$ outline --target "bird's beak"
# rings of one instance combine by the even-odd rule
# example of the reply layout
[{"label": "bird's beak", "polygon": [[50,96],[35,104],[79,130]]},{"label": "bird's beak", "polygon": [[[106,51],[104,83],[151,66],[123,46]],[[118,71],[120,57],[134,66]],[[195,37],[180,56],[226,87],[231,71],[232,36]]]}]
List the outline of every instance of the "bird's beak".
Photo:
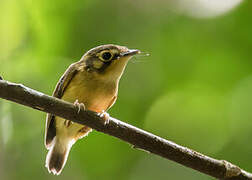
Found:
[{"label": "bird's beak", "polygon": [[123,57],[128,56],[132,56],[138,54],[140,54],[142,52],[136,49],[129,49],[128,51],[120,53],[120,56]]}]

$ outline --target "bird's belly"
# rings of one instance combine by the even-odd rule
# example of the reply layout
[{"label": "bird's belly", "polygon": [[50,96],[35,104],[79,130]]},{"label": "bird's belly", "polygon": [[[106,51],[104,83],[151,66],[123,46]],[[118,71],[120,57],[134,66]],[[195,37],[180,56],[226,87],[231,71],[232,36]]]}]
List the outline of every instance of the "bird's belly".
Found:
[{"label": "bird's belly", "polygon": [[83,103],[85,106],[85,108],[96,112],[106,111],[111,102],[116,94],[116,89],[104,90],[103,86],[99,88],[99,87],[94,88],[90,87],[86,87],[81,85],[75,85],[77,86],[71,85],[64,94],[62,98],[64,100],[73,103],[74,103],[77,99],[79,103]]},{"label": "bird's belly", "polygon": [[[78,99],[78,103],[83,103],[86,109],[93,111],[98,112],[106,111],[109,106],[113,100],[116,91],[109,93],[103,90],[98,88],[94,89],[89,88],[89,89],[84,88],[86,87],[79,86],[75,86],[71,85],[65,92],[62,98],[64,100],[73,103]],[[91,129],[87,127],[77,123],[71,123],[71,125],[66,125],[68,121],[62,118],[58,117],[56,117],[56,127],[57,135],[63,138],[77,139],[82,137],[86,134],[85,129],[85,127],[88,133]]]}]

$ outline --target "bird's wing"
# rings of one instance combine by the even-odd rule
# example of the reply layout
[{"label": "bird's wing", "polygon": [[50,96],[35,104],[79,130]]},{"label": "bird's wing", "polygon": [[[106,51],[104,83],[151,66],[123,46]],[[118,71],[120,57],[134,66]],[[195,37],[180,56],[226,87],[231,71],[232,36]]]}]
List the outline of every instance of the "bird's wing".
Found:
[{"label": "bird's wing", "polygon": [[[53,96],[61,99],[66,89],[70,83],[71,81],[77,73],[78,72],[78,68],[76,68],[77,63],[74,63],[73,65],[72,63],[60,79],[57,84],[55,89],[53,93]],[[56,134],[55,121],[55,115],[51,114],[48,113],[47,115],[45,133],[45,145],[48,150],[49,148],[51,143]]]}]

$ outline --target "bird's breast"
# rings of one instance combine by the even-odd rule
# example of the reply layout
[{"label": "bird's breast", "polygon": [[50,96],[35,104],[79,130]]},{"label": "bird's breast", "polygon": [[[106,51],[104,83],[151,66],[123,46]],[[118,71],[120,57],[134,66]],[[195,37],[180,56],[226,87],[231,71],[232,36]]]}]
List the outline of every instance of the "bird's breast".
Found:
[{"label": "bird's breast", "polygon": [[69,102],[70,102],[74,103],[77,98],[79,102],[84,104],[86,108],[93,111],[100,112],[104,110],[106,111],[111,102],[116,95],[118,86],[116,82],[102,82],[95,80],[84,80],[77,77],[75,77],[68,86],[64,93],[62,99]]}]

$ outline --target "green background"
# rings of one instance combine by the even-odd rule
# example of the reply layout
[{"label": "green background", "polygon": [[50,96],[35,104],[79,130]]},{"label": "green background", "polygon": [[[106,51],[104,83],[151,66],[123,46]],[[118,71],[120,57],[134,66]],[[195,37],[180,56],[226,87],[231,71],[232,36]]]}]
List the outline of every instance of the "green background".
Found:
[{"label": "green background", "polygon": [[[120,83],[118,100],[109,112],[112,116],[160,136],[218,159],[224,159],[238,165],[248,171],[252,171],[252,64],[252,22],[252,1],[244,1],[236,7],[224,13],[209,17],[195,16],[167,1],[137,0],[106,1],[98,0],[52,0],[0,0],[0,75],[7,80],[20,83],[47,94],[51,94],[58,80],[68,66],[79,59],[89,49],[102,44],[112,43],[139,49],[152,55],[135,57],[129,63]],[[26,179],[71,180],[79,179],[92,180],[153,180],[165,179],[178,180],[208,180],[213,178],[151,154],[132,149],[130,145],[113,137],[94,131],[86,138],[79,141],[73,146],[67,163],[61,175],[55,176],[49,174],[44,166],[47,152],[43,144],[44,128],[46,114],[41,112],[0,99],[0,180]],[[199,12],[196,6],[191,12]]]}]

